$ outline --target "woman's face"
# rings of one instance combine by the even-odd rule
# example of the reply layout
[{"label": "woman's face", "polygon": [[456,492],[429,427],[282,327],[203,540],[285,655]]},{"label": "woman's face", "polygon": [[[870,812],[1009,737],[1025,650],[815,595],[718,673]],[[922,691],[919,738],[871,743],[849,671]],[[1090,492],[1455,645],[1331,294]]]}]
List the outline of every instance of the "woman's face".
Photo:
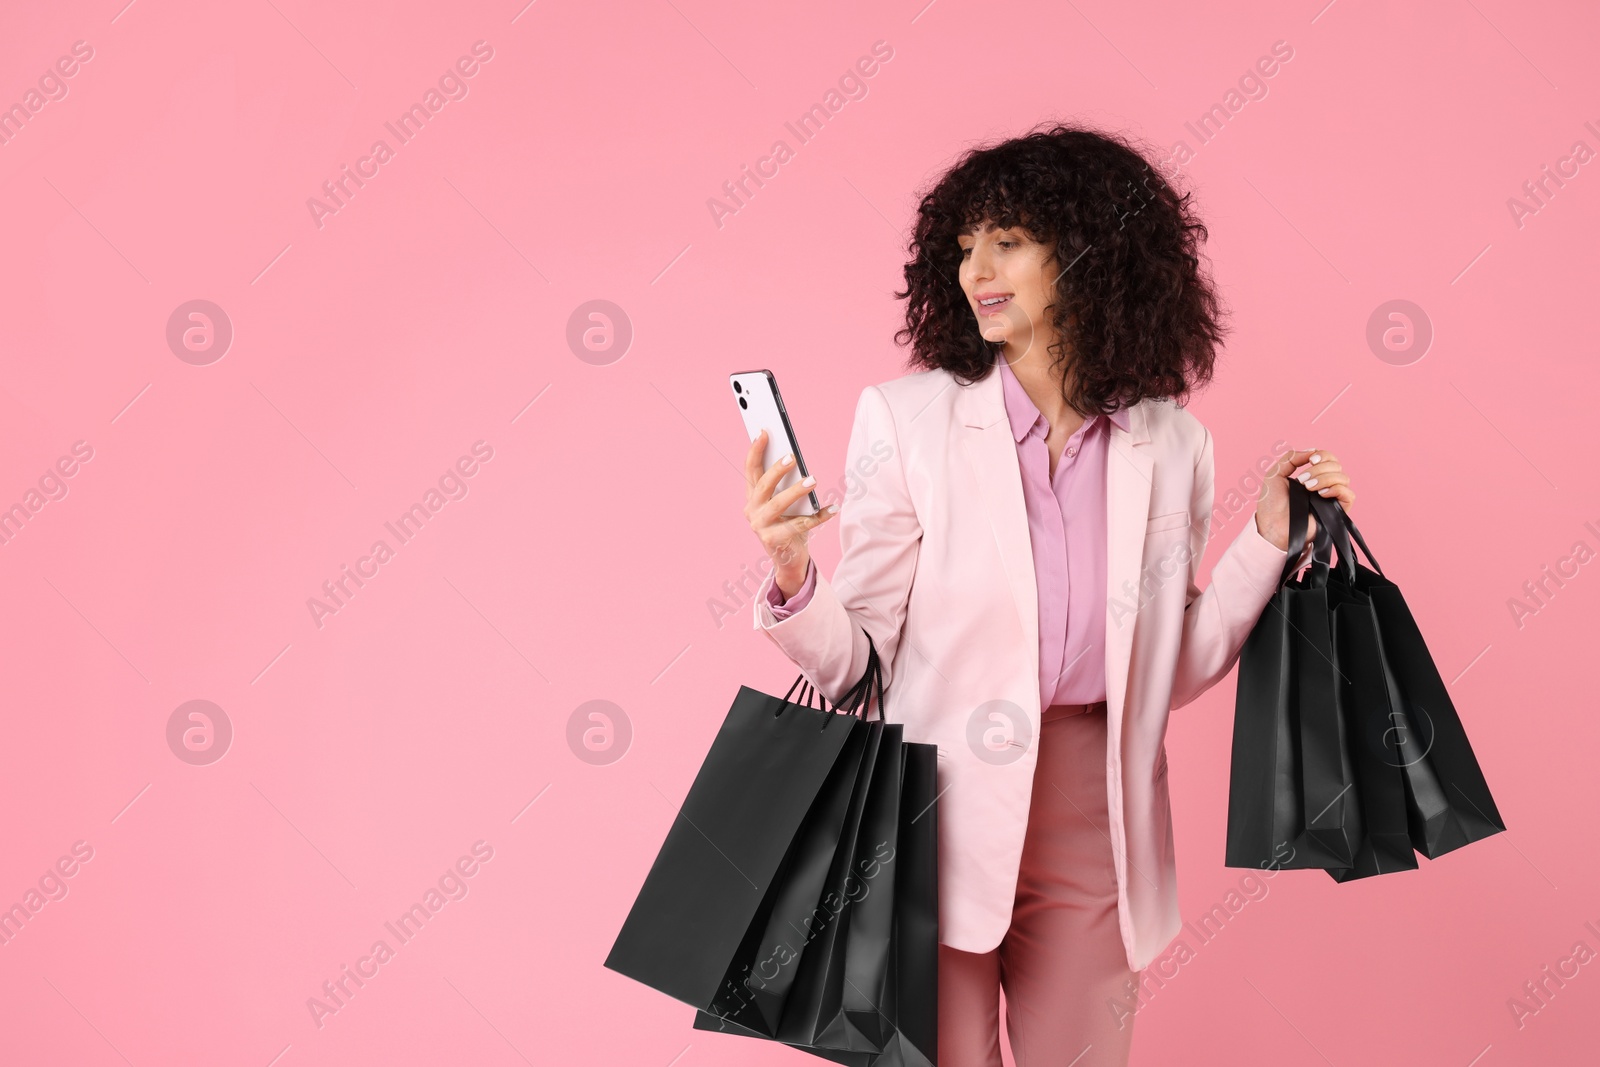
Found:
[{"label": "woman's face", "polygon": [[998,229],[989,221],[957,237],[963,253],[958,276],[983,338],[991,342],[1004,343],[1006,359],[1012,363],[1033,351],[1044,354],[1053,335],[1047,312],[1055,297],[1055,282],[1061,270],[1054,260],[1053,247],[1037,242],[1021,227]]}]

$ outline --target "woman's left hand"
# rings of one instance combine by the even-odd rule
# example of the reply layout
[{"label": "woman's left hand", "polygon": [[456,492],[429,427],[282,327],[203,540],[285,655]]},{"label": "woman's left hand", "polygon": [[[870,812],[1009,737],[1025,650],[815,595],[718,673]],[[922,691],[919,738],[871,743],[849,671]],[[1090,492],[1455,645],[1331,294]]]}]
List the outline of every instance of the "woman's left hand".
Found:
[{"label": "woman's left hand", "polygon": [[[1278,548],[1288,551],[1289,523],[1289,480],[1292,476],[1312,492],[1326,499],[1336,499],[1346,511],[1351,509],[1355,496],[1348,476],[1335,456],[1323,448],[1285,452],[1264,482],[1256,513],[1257,527],[1263,537]],[[1317,528],[1314,515],[1308,515],[1306,545],[1312,545]]]}]

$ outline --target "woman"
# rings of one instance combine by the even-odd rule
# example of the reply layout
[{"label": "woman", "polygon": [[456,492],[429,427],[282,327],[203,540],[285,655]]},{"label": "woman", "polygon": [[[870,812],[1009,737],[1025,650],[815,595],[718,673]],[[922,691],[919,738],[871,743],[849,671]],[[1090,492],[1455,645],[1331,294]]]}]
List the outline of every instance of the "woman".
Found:
[{"label": "woman", "polygon": [[[1167,947],[1180,928],[1164,743],[1168,716],[1224,677],[1271,596],[1288,558],[1288,477],[1349,509],[1355,496],[1336,456],[1325,450],[1287,451],[1267,476],[1255,509],[1200,589],[1195,585],[1215,496],[1212,434],[1178,403],[1210,377],[1221,330],[1217,300],[1195,253],[1207,234],[1188,204],[1124,140],[1079,127],[1057,126],[966,154],[921,200],[903,294],[915,372],[862,391],[846,458],[859,480],[853,498],[814,517],[782,516],[810,485],[773,492],[793,457],[762,470],[763,438],[748,453],[746,516],[774,563],[755,598],[754,621],[828,698],[840,697],[865,671],[869,634],[881,658],[890,720],[904,724],[904,739],[939,746],[940,1062],[948,1067],[1000,1067],[998,996],[1004,988],[1008,1032],[1018,1066],[1126,1064],[1138,972]],[[842,555],[831,582],[810,563],[808,535],[838,512]],[[1310,558],[1314,521],[1296,568]]]}]

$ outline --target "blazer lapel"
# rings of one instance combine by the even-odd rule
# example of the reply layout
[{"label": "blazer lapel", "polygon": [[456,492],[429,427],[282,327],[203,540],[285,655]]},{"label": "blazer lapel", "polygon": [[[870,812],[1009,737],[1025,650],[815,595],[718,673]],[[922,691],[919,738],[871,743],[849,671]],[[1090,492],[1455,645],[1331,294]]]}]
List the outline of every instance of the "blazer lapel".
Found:
[{"label": "blazer lapel", "polygon": [[1032,670],[1030,677],[1038,678],[1039,641],[1037,587],[1019,460],[1004,404],[1003,383],[997,366],[984,379],[959,389],[955,405],[958,417],[963,424],[961,444],[972,468],[983,497],[983,509],[996,538],[1007,581],[1021,621],[1025,651]]},{"label": "blazer lapel", "polygon": [[1147,409],[1148,399],[1130,409],[1128,431],[1111,423],[1106,475],[1107,509],[1107,576],[1106,671],[1108,718],[1113,739],[1120,737],[1120,726],[1130,669],[1133,638],[1139,613],[1128,616],[1125,611],[1111,612],[1111,602],[1136,607],[1142,602],[1140,572],[1152,487],[1153,458],[1148,447]]},{"label": "blazer lapel", "polygon": [[[1033,678],[1037,677],[1039,632],[1037,583],[1016,445],[1005,408],[1002,381],[997,369],[980,381],[959,389],[954,408],[963,428],[961,444],[978,482],[986,515],[994,533],[1007,580],[1020,619]],[[1138,603],[1139,574],[1152,485],[1153,460],[1147,448],[1139,447],[1149,443],[1145,400],[1130,410],[1128,431],[1111,422],[1106,476],[1108,568],[1106,648],[1107,704],[1112,722],[1119,725],[1127,688],[1135,617],[1112,617],[1108,600],[1134,605]]]}]

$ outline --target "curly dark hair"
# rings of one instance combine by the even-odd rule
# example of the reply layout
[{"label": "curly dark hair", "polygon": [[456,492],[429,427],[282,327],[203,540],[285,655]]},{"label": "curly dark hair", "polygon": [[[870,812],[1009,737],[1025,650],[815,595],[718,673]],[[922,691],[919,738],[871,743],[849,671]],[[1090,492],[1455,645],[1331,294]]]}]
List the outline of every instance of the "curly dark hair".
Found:
[{"label": "curly dark hair", "polygon": [[968,150],[921,198],[905,271],[906,327],[894,334],[897,345],[912,341],[911,368],[946,368],[964,385],[988,376],[1001,346],[984,339],[957,276],[963,255],[956,238],[976,223],[1023,228],[1039,243],[1055,243],[1055,258],[1062,268],[1050,314],[1059,339],[1049,347],[1057,366],[1071,358],[1073,372],[1065,377],[1066,401],[1081,415],[1106,414],[1149,397],[1172,398],[1182,405],[1192,388],[1210,382],[1217,347],[1226,332],[1218,299],[1196,253],[1208,233],[1191,208],[1192,193],[1179,194],[1125,137],[1071,124],[1055,124],[991,146]]}]

